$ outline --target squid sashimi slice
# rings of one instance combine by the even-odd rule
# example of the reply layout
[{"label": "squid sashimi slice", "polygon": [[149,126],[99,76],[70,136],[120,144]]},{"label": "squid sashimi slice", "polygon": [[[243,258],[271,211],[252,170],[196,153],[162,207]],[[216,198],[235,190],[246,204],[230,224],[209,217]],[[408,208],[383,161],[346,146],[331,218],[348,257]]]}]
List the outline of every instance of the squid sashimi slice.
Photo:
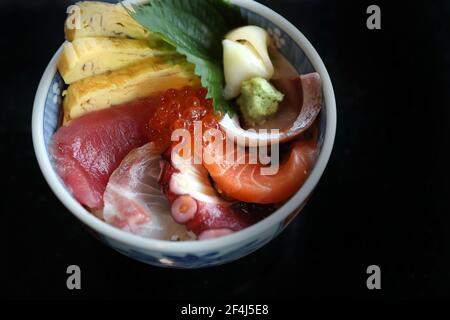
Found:
[{"label": "squid sashimi slice", "polygon": [[57,171],[74,196],[81,204],[93,209],[103,209],[103,195],[110,176],[127,154],[132,150],[143,145],[147,142],[147,128],[148,120],[154,111],[154,104],[151,99],[144,99],[135,102],[91,113],[72,121],[66,126],[61,127],[54,136],[52,150]]},{"label": "squid sashimi slice", "polygon": [[243,165],[227,159],[237,159],[237,147],[230,151],[233,155],[217,152],[215,148],[208,146],[204,148],[204,154],[215,160],[210,162],[205,162],[204,165],[219,189],[229,196],[240,201],[263,204],[278,203],[288,200],[303,185],[311,170],[316,156],[316,140],[312,139],[307,141],[298,141],[294,143],[286,160],[280,163],[278,169],[274,174],[264,175],[261,169],[264,167],[260,164],[250,164],[247,159]]},{"label": "squid sashimi slice", "polygon": [[109,180],[104,196],[105,205],[103,212],[105,221],[110,224],[123,230],[148,238],[164,240],[187,240],[192,239],[191,234],[187,231],[186,227],[175,222],[171,215],[169,202],[163,193],[158,183],[161,173],[161,164],[162,158],[156,151],[154,145],[150,143],[145,145],[130,152],[114,172]]},{"label": "squid sashimi slice", "polygon": [[[276,88],[286,96],[279,106],[279,110],[276,115],[260,125],[252,127],[253,131],[242,128],[237,115],[232,118],[228,115],[224,116],[220,123],[222,128],[230,138],[237,137],[241,138],[238,143],[248,145],[254,145],[260,142],[270,142],[276,140],[282,142],[288,142],[294,140],[310,128],[314,124],[322,109],[322,81],[318,73],[313,73],[289,78],[284,78],[276,79],[272,81]],[[261,129],[278,129],[279,133],[261,132],[257,132]]]}]

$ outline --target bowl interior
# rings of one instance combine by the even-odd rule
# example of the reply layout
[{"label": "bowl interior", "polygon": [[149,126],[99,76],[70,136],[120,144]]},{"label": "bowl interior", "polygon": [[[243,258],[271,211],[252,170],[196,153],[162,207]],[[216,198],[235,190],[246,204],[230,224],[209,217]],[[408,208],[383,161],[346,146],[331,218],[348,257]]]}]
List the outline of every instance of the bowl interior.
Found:
[{"label": "bowl interior", "polygon": [[[309,43],[298,30],[280,16],[269,9],[253,1],[243,0],[233,0],[236,4],[241,5],[241,14],[247,19],[249,24],[257,25],[266,29],[272,34],[279,49],[283,54],[301,74],[305,74],[316,71],[320,73],[325,83],[324,90],[328,88],[329,93],[325,93],[324,108],[319,120],[319,159],[315,166],[320,162],[320,168],[316,168],[307,180],[308,188],[301,193],[305,186],[290,200],[288,208],[283,207],[273,214],[274,218],[270,223],[278,223],[284,219],[303,203],[318,181],[325,167],[330,155],[334,138],[335,123],[329,129],[327,135],[328,116],[332,114],[331,121],[335,122],[335,107],[334,96],[329,77],[320,58]],[[33,119],[33,135],[41,135],[35,138],[35,147],[39,162],[49,184],[64,204],[82,220],[98,232],[113,235],[123,241],[131,240],[142,245],[146,245],[153,241],[157,243],[162,242],[157,240],[143,239],[138,240],[137,237],[118,230],[113,231],[107,224],[99,220],[94,222],[90,213],[80,206],[74,207],[75,200],[63,182],[56,174],[52,157],[50,153],[53,133],[54,134],[58,128],[60,122],[62,105],[62,93],[65,88],[65,84],[56,69],[56,62],[59,51],[50,64],[42,80],[35,104]],[[253,226],[238,233],[225,237],[230,239],[238,234],[260,232]],[[328,145],[322,156],[324,143]],[[308,49],[309,58],[302,48]],[[206,241],[216,242],[219,246],[217,239]],[[311,61],[309,57],[313,57],[314,65]]]}]

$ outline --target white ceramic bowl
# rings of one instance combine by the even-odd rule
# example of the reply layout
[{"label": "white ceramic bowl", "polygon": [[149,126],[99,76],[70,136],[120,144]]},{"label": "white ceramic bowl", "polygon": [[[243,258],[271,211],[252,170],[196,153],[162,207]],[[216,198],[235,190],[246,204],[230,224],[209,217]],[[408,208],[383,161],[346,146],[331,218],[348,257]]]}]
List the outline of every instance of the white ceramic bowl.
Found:
[{"label": "white ceramic bowl", "polygon": [[67,209],[86,225],[98,239],[118,251],[137,260],[153,265],[180,268],[199,268],[221,264],[235,260],[253,252],[267,243],[279,234],[301,210],[324,172],[333,148],[336,128],[336,108],[333,87],[328,73],[319,55],[301,32],[280,15],[268,8],[252,0],[233,0],[233,3],[240,7],[242,15],[251,23],[271,30],[282,52],[301,74],[317,71],[323,80],[324,108],[320,118],[320,154],[312,172],[302,188],[282,207],[269,217],[255,225],[244,230],[225,237],[204,241],[174,242],[146,239],[119,230],[103,222],[83,208],[72,196],[55,171],[48,150],[51,138],[57,127],[61,105],[61,91],[63,84],[56,68],[56,63],[61,52],[61,48],[50,62],[41,80],[35,99],[32,123],[32,132],[35,151],[41,169],[52,190]]}]

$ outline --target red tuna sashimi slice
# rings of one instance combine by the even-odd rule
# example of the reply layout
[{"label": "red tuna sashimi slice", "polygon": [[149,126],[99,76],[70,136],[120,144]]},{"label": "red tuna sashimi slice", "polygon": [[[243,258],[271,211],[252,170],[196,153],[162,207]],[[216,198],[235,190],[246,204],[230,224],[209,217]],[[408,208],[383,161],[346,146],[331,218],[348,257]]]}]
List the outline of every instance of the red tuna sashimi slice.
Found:
[{"label": "red tuna sashimi slice", "polygon": [[125,231],[148,238],[164,240],[185,240],[196,239],[187,230],[185,226],[176,223],[171,216],[170,205],[158,182],[162,171],[161,164],[162,158],[151,143],[145,145],[130,152],[111,176],[107,185],[104,197],[105,206],[103,212],[105,221],[110,224]]},{"label": "red tuna sashimi slice", "polygon": [[149,98],[91,113],[74,120],[70,124],[59,129],[54,136],[52,151],[55,159],[57,171],[76,199],[82,204],[92,209],[101,209],[103,205],[103,196],[109,177],[128,153],[132,150],[143,145],[147,142],[147,126],[150,116],[153,112],[155,103]]}]

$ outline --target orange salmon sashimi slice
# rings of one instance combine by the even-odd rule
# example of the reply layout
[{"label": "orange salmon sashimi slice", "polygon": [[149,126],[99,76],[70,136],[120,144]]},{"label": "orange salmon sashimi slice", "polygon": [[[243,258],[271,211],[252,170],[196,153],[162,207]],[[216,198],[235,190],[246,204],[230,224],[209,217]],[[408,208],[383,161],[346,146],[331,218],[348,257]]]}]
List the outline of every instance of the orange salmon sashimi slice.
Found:
[{"label": "orange salmon sashimi slice", "polygon": [[[203,148],[204,157],[208,156],[214,161],[205,161],[204,164],[219,190],[234,199],[245,202],[261,204],[279,203],[287,200],[298,191],[305,181],[312,169],[316,156],[316,139],[312,139],[307,141],[298,141],[293,144],[288,157],[284,162],[280,163],[278,171],[272,175],[264,175],[261,170],[264,166],[260,164],[250,164],[248,160],[249,154],[245,154],[246,159],[245,164],[240,164],[236,161],[229,161],[229,159],[237,159],[238,147],[232,148],[234,150],[223,152],[216,152],[216,146],[210,145]],[[231,158],[229,152],[234,153]]]}]

